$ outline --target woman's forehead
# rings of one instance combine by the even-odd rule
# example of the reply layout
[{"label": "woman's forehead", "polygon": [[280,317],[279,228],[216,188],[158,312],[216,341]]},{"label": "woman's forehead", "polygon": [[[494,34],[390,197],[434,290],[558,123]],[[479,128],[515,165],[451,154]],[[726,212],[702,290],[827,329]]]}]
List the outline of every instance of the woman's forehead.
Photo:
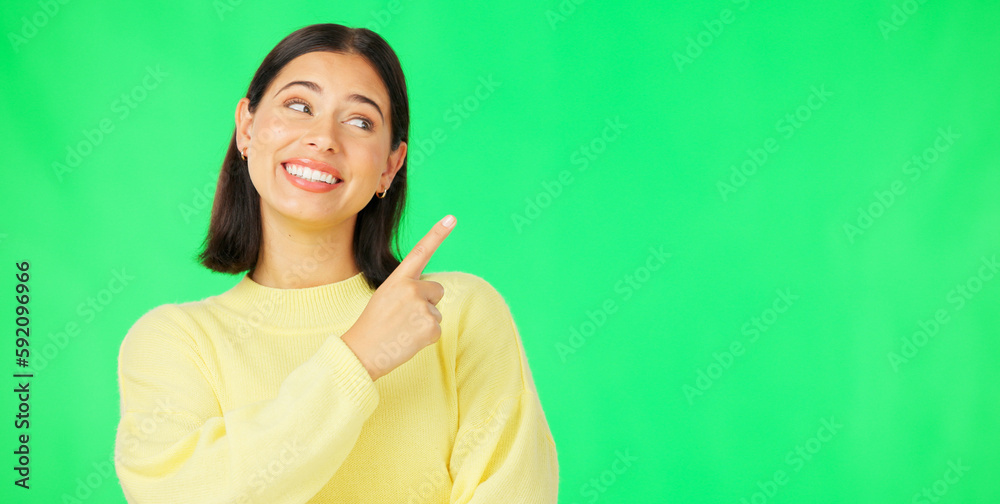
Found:
[{"label": "woman's forehead", "polygon": [[342,94],[361,92],[386,105],[388,104],[388,94],[380,77],[367,59],[360,55],[354,54],[337,53],[326,51],[314,51],[300,55],[285,65],[272,82],[269,93],[274,93],[289,82],[298,81],[315,82],[324,93],[332,92]]}]

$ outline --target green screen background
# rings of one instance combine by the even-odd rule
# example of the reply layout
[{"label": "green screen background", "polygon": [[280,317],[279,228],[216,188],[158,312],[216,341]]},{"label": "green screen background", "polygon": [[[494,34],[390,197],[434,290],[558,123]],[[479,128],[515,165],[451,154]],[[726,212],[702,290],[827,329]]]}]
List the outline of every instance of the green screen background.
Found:
[{"label": "green screen background", "polygon": [[[488,6],[454,2],[187,1],[151,4],[41,0],[4,4],[0,16],[8,45],[0,50],[0,135],[6,160],[0,192],[0,250],[5,390],[14,389],[14,262],[31,261],[31,490],[14,487],[16,394],[2,393],[2,502],[125,502],[116,477],[106,474],[118,419],[117,350],[130,324],[156,305],[200,299],[229,289],[240,277],[211,273],[193,260],[206,231],[214,185],[233,127],[234,108],[264,55],[286,34],[309,23],[330,22],[373,28],[393,46],[404,65],[411,104],[410,195],[402,238],[405,251],[447,212],[459,217],[456,229],[438,251],[426,271],[466,271],[483,277],[503,294],[514,315],[560,456],[560,502],[997,502],[1000,461],[999,280],[992,280],[998,240],[1000,12],[997,2],[906,1],[814,3],[789,1],[635,2],[510,1]],[[128,281],[117,294],[108,289],[116,274]]]}]

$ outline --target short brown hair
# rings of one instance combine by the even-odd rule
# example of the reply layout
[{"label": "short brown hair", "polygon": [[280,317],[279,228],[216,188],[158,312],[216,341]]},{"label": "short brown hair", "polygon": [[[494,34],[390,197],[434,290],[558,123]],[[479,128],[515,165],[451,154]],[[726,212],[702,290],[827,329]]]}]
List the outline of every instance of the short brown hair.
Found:
[{"label": "short brown hair", "polygon": [[[387,42],[373,31],[363,28],[352,28],[337,24],[327,23],[306,26],[288,35],[269,52],[253,76],[246,95],[251,113],[255,111],[265,91],[282,68],[295,58],[308,52],[323,51],[362,55],[374,67],[387,89],[390,100],[391,150],[395,151],[401,142],[408,141],[409,113],[406,85],[399,60]],[[262,238],[259,194],[251,182],[245,162],[238,151],[235,128],[218,179],[208,234],[198,257],[199,262],[213,271],[236,274],[247,271],[252,274],[257,262]],[[373,198],[357,215],[353,239],[353,253],[358,268],[373,289],[377,289],[400,263],[390,246],[394,245],[398,255],[398,242],[393,244],[405,204],[406,188],[406,159],[394,177],[392,187],[384,198]]]}]

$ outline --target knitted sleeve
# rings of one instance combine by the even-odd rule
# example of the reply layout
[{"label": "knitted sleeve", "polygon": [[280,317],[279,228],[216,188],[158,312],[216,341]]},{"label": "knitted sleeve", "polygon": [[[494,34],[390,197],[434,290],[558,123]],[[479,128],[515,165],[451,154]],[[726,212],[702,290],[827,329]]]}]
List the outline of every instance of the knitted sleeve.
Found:
[{"label": "knitted sleeve", "polygon": [[483,279],[473,276],[475,280],[462,311],[456,358],[456,371],[460,424],[450,459],[450,469],[453,480],[451,503],[557,503],[558,465],[556,448],[536,391],[517,329],[507,305],[499,293]]},{"label": "knitted sleeve", "polygon": [[356,443],[363,424],[378,404],[378,393],[369,375],[350,349],[335,335],[328,338],[315,354],[288,375],[275,397],[222,412],[205,361],[191,335],[179,321],[184,313],[174,305],[164,305],[147,313],[129,330],[120,348],[118,368],[121,416],[116,439],[116,472],[129,503],[304,503],[317,493],[335,473]]}]

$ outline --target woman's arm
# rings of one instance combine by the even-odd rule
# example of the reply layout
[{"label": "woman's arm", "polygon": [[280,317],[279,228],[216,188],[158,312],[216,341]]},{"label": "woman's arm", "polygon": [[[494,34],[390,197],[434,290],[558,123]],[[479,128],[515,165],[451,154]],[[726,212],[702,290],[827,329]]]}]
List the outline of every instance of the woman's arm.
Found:
[{"label": "woman's arm", "polygon": [[289,374],[275,397],[222,412],[203,357],[187,331],[173,318],[185,316],[176,307],[165,305],[144,315],[127,333],[119,353],[119,383],[121,395],[121,417],[116,440],[116,471],[129,503],[305,503],[325,485],[343,462],[358,439],[361,428],[378,403],[378,393],[368,373],[348,347],[336,336],[329,337],[314,355]]},{"label": "woman's arm", "polygon": [[458,338],[456,365],[460,425],[450,461],[453,482],[451,503],[556,503],[558,487],[558,465],[556,448],[536,391],[516,326],[506,303],[497,291],[485,281],[476,277],[477,281],[464,304],[462,328]]}]

